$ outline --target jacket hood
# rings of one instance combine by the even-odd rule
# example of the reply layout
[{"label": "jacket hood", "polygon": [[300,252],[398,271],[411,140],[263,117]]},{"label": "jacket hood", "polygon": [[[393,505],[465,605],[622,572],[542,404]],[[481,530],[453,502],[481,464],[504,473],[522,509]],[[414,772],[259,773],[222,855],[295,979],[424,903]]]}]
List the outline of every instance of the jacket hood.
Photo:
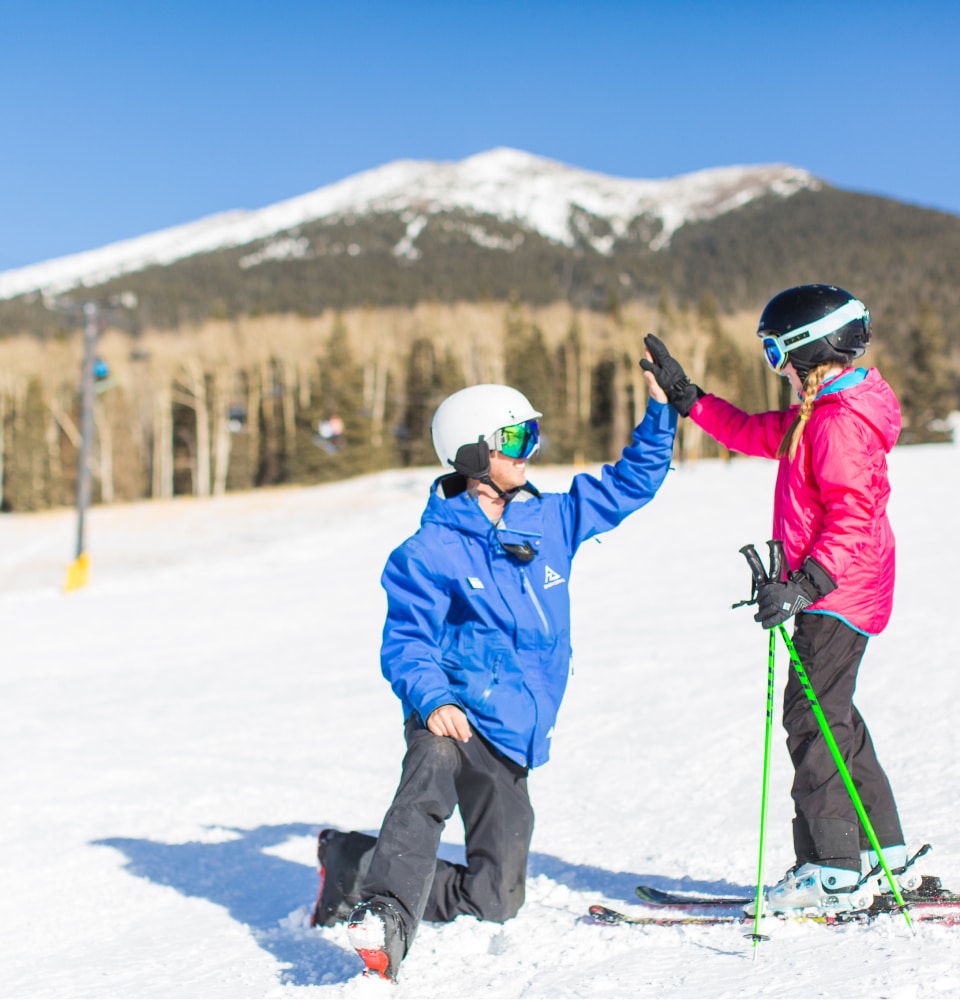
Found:
[{"label": "jacket hood", "polygon": [[426,506],[421,517],[421,525],[426,526],[431,524],[449,527],[464,533],[479,536],[486,536],[490,531],[491,523],[481,509],[477,500],[466,491],[451,497],[445,497],[438,481],[431,490]]},{"label": "jacket hood", "polygon": [[856,384],[833,392],[828,391],[817,400],[817,405],[835,405],[844,406],[855,413],[873,428],[883,443],[886,452],[890,452],[897,441],[901,428],[901,416],[899,404],[893,391],[876,368],[870,368],[863,379]]},{"label": "jacket hood", "polygon": [[[426,507],[421,517],[421,526],[430,524],[443,525],[471,535],[485,536],[489,534],[492,524],[481,508],[477,499],[465,490],[465,477],[448,475],[434,480]],[[513,493],[525,492],[539,499],[541,495],[534,485],[528,482]]]}]

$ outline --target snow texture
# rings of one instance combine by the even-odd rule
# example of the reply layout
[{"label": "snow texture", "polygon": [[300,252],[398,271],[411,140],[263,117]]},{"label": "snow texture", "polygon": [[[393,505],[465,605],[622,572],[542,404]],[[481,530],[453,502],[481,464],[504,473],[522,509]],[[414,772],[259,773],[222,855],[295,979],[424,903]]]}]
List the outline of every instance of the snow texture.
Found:
[{"label": "snow texture", "polygon": [[[613,235],[593,239],[597,250],[608,254],[614,238],[624,237],[632,220],[644,215],[660,224],[652,249],[666,246],[672,234],[687,222],[719,216],[767,193],[786,197],[802,189],[819,188],[819,182],[802,169],[779,165],[722,167],[661,180],[620,179],[578,169],[514,149],[499,148],[457,162],[397,161],[288,200],[254,211],[235,210],[88,251],[0,273],[0,300],[35,291],[54,295],[80,285],[92,286],[150,266],[168,264],[196,254],[251,244],[311,221],[380,212],[417,210],[396,255],[415,261],[420,254],[412,242],[431,216],[437,212],[463,211],[486,214],[520,224],[558,243],[572,245],[578,230],[571,217],[576,209],[607,221]],[[292,236],[260,251],[272,259],[302,256],[306,248]],[[488,246],[497,239],[477,227],[477,243]],[[248,254],[241,266],[252,266],[260,261]]]},{"label": "snow texture", "polygon": [[[392,997],[955,997],[960,995],[960,930],[924,925],[912,936],[899,917],[863,929],[773,925],[755,960],[740,928],[603,928],[580,921],[591,902],[632,909],[634,885],[749,894],[756,878],[766,675],[766,638],[747,609],[729,610],[748,590],[748,570],[737,549],[766,541],[775,464],[740,460],[686,465],[671,472],[658,499],[578,556],[572,580],[575,670],[555,735],[553,760],[530,775],[536,821],[525,908],[503,926],[463,917],[448,925],[423,925],[396,986],[363,979],[343,927],[311,930],[307,918],[316,890],[314,839],[324,825],[376,832],[395,787],[402,750],[400,707],[379,673],[378,649],[384,606],[378,575],[390,550],[416,528],[434,470],[396,471],[320,487],[95,508],[88,522],[93,581],[86,590],[66,596],[58,590],[74,543],[71,511],[0,517],[0,613],[3,623],[0,798],[3,803],[1,996],[7,997]],[[960,553],[955,503],[960,489],[960,447],[924,445],[891,455],[892,517],[899,544],[898,593],[892,626],[869,644],[857,697],[893,783],[911,846],[933,842],[928,869],[960,887],[956,788],[960,787],[960,729],[951,721],[960,697],[949,577]],[[765,878],[774,881],[791,862],[789,764],[778,726],[773,753]],[[573,469],[532,468],[540,488],[566,489]],[[463,830],[455,816],[444,833],[444,855],[460,857]],[[785,682],[787,662],[781,654],[777,686]]]}]

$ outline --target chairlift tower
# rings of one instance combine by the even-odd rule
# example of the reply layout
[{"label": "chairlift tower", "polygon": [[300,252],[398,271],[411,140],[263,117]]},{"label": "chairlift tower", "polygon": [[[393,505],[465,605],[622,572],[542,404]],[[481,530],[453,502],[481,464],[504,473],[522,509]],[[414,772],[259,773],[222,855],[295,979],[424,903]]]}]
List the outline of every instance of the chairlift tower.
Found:
[{"label": "chairlift tower", "polygon": [[65,590],[71,591],[85,586],[89,576],[89,559],[85,549],[85,526],[86,514],[91,502],[91,483],[90,460],[94,430],[94,409],[96,396],[95,375],[96,351],[100,320],[98,304],[91,301],[83,305],[84,323],[84,344],[81,386],[81,437],[78,462],[77,493],[77,526],[75,560],[68,568]]}]

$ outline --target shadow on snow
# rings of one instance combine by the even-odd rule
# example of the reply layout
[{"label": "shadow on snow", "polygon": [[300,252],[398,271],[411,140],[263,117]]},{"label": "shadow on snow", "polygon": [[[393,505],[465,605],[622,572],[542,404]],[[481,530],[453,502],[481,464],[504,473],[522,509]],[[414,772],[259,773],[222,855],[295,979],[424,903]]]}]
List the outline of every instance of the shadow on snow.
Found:
[{"label": "shadow on snow", "polygon": [[[313,867],[281,858],[267,852],[295,837],[315,837],[321,826],[299,823],[243,829],[229,829],[235,838],[216,843],[196,842],[173,844],[140,839],[110,838],[94,841],[95,845],[114,848],[126,857],[125,869],[134,875],[171,888],[188,897],[202,898],[225,908],[235,920],[249,927],[258,945],[283,965],[282,982],[297,986],[326,985],[345,982],[361,970],[354,951],[339,946],[308,926],[308,915],[317,891],[317,873]],[[589,865],[572,864],[553,856],[534,852],[529,856],[528,877],[544,876],[573,890],[592,893],[611,900],[636,901],[635,888],[640,881],[658,888],[725,894],[744,894],[750,887],[726,882],[673,879],[657,875],[613,871]],[[463,861],[463,847],[443,844],[439,853],[448,860]]]}]

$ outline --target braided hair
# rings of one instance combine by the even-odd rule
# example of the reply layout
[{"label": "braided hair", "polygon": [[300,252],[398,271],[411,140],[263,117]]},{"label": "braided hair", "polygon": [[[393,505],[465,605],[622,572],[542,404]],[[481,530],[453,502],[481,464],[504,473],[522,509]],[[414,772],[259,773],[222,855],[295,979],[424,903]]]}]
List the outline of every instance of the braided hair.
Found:
[{"label": "braided hair", "polygon": [[829,372],[838,366],[838,362],[832,360],[820,364],[810,370],[803,382],[803,399],[798,413],[784,434],[777,451],[777,457],[789,456],[791,462],[795,457],[803,430],[813,411],[813,405],[825,377]]}]

